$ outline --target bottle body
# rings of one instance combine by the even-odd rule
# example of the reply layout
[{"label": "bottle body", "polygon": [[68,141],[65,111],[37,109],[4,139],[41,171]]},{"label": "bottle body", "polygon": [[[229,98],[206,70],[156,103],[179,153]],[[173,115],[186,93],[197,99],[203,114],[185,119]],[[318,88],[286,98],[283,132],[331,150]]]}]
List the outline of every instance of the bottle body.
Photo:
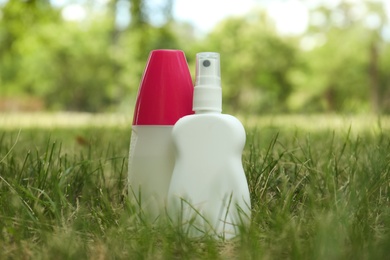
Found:
[{"label": "bottle body", "polygon": [[174,149],[171,136],[173,125],[162,126],[133,125],[130,146],[128,180],[128,190],[129,198],[133,205],[136,205],[139,211],[144,213],[147,218],[152,222],[158,218],[165,210],[166,199],[174,165]]},{"label": "bottle body", "polygon": [[241,123],[233,116],[217,113],[205,113],[192,115],[184,117],[177,122],[172,131],[172,137],[176,152],[176,160],[168,193],[168,211],[172,219],[177,222],[190,236],[196,237],[207,233],[226,238],[234,237],[239,232],[239,226],[247,224],[250,218],[250,199],[248,186],[241,160],[243,150],[245,143],[245,130]]},{"label": "bottle body", "polygon": [[130,201],[138,208],[140,214],[147,216],[147,220],[153,222],[160,216],[165,214],[165,205],[167,193],[174,163],[174,153],[171,135],[173,125],[182,117],[193,113],[192,109],[193,85],[184,52],[179,50],[152,50],[150,54],[140,84],[135,105],[130,146],[128,174],[128,192]]}]

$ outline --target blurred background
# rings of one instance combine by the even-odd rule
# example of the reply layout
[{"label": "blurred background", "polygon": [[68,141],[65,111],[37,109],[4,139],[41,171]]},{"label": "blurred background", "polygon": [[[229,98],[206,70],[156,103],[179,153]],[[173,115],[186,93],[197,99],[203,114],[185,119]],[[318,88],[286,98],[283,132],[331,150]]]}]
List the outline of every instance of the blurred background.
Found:
[{"label": "blurred background", "polygon": [[225,112],[252,114],[283,113],[367,113],[390,114],[390,1],[386,0],[256,0],[211,0],[205,1],[165,0],[0,0],[0,112],[15,111],[80,111],[97,113],[104,112],[125,112],[133,109],[140,80],[150,51],[154,49],[180,49],[185,51],[193,77],[195,54],[202,51],[215,51],[221,54],[222,76]]}]

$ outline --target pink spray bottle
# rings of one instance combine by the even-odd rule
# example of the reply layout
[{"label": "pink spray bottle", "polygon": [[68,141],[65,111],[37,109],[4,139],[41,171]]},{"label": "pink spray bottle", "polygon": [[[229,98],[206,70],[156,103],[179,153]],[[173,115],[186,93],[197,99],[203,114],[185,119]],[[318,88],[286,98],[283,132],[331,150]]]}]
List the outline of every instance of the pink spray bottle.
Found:
[{"label": "pink spray bottle", "polygon": [[181,117],[192,114],[193,84],[184,52],[177,50],[154,50],[150,54],[141,82],[138,93],[134,114],[130,146],[128,180],[128,189],[130,201],[152,221],[156,220],[160,215],[164,214],[166,199],[175,161],[171,132],[174,125]]}]

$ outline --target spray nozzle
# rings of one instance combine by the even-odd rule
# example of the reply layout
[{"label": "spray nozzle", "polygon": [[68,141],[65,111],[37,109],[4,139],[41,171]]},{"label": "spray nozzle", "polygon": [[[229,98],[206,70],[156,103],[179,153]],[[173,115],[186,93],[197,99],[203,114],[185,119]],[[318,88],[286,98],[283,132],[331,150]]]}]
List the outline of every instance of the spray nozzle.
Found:
[{"label": "spray nozzle", "polygon": [[211,52],[203,52],[196,55],[196,72],[194,94],[193,105],[193,109],[195,113],[214,112],[221,113],[222,109],[222,91],[221,87],[220,66],[220,57],[219,53]]},{"label": "spray nozzle", "polygon": [[203,52],[197,54],[196,57],[197,64],[196,65],[196,75],[195,86],[206,85],[212,85],[216,87],[221,87],[220,66],[220,58],[219,53],[211,52]]}]

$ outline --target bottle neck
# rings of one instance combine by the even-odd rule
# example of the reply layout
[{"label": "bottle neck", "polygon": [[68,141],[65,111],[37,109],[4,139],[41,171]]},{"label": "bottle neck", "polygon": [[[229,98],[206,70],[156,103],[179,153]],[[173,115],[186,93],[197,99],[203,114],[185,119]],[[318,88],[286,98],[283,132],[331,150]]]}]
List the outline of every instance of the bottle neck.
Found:
[{"label": "bottle neck", "polygon": [[207,113],[221,113],[222,111],[222,91],[221,87],[210,85],[203,85],[199,86],[195,86],[194,90],[193,103],[193,110],[196,114]]},{"label": "bottle neck", "polygon": [[221,114],[221,111],[209,110],[195,110],[195,112],[194,110],[195,114]]}]

